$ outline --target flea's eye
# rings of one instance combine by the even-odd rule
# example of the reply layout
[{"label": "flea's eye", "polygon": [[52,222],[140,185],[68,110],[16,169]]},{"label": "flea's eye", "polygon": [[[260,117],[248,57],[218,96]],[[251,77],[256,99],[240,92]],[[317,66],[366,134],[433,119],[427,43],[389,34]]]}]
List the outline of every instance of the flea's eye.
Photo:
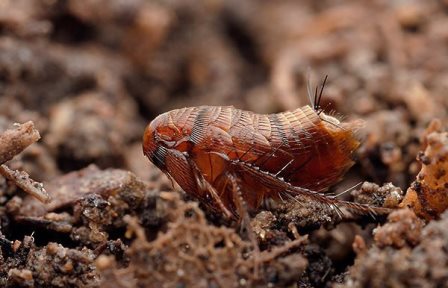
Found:
[{"label": "flea's eye", "polygon": [[173,135],[162,133],[157,133],[155,136],[156,141],[157,141],[167,148],[171,148],[175,146],[177,142],[175,141],[176,137],[177,136]]},{"label": "flea's eye", "polygon": [[168,126],[163,126],[165,127],[159,127],[157,130],[159,138],[160,139],[167,142],[172,141],[176,141],[180,136],[180,132],[176,127],[176,129],[172,127]]}]

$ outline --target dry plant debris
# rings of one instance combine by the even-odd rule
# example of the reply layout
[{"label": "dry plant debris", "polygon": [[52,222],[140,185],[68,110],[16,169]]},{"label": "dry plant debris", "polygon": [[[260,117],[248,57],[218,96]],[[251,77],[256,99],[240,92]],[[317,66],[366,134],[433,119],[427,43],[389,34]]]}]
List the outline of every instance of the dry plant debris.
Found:
[{"label": "dry plant debris", "polygon": [[[364,247],[359,251],[354,265],[349,271],[344,284],[337,287],[431,287],[445,287],[448,280],[448,268],[447,237],[448,213],[442,214],[440,220],[433,221],[426,226],[422,228],[422,222],[409,208],[392,213],[389,218],[389,222],[377,230],[374,246],[368,248]],[[358,244],[364,241],[357,239]]]},{"label": "dry plant debris", "polygon": [[92,165],[81,170],[66,174],[45,184],[48,191],[53,197],[53,202],[45,204],[39,203],[28,197],[17,203],[8,203],[9,212],[13,214],[16,221],[27,223],[46,229],[70,235],[72,240],[91,247],[96,247],[109,239],[107,231],[125,227],[123,220],[124,214],[135,213],[137,208],[141,206],[145,192],[150,190],[147,185],[140,181],[131,173],[127,171],[116,169],[101,170]]},{"label": "dry plant debris", "polygon": [[[0,177],[0,287],[138,287],[137,283],[152,284],[136,275],[150,275],[149,267],[170,278],[164,280],[187,282],[189,264],[199,283],[213,282],[211,266],[194,248],[183,250],[183,259],[176,259],[177,247],[189,232],[189,226],[179,222],[206,221],[194,235],[215,237],[207,243],[228,239],[242,255],[222,243],[206,255],[229,250],[228,263],[243,263],[237,275],[226,274],[224,283],[266,286],[297,287],[384,287],[447,287],[447,244],[446,185],[444,151],[448,118],[448,30],[447,1],[431,0],[257,1],[213,0],[139,0],[39,1],[0,1],[0,136],[15,123],[33,122],[43,139],[20,152],[8,142],[0,148],[11,147],[0,153],[7,161],[11,180]],[[361,187],[340,196],[345,200],[392,208],[405,196],[404,206],[412,207],[391,214],[390,218],[344,223],[306,201],[269,202],[252,216],[252,224],[261,248],[259,281],[252,281],[251,250],[246,248],[246,235],[201,206],[197,207],[171,186],[169,179],[148,163],[141,151],[141,136],[144,125],[161,113],[177,108],[204,105],[228,105],[262,114],[291,110],[309,104],[306,96],[309,67],[312,82],[329,75],[321,105],[326,113],[349,121],[362,118],[367,125],[359,134],[364,138],[357,152],[355,165],[333,193],[363,182]],[[32,179],[42,182],[53,199],[51,203],[40,203],[17,185],[22,175],[11,171],[27,172]],[[165,254],[156,255],[153,247],[162,247]],[[177,216],[184,208],[195,213]],[[185,272],[180,279],[174,270]]]},{"label": "dry plant debris", "polygon": [[[268,285],[286,285],[296,282],[307,266],[307,260],[300,254],[287,254],[290,249],[296,249],[304,244],[304,239],[291,241],[282,247],[263,252],[258,259],[254,259],[249,243],[242,240],[234,230],[226,227],[216,227],[207,223],[204,213],[194,203],[183,203],[175,193],[164,193],[159,196],[170,206],[168,219],[174,219],[167,226],[165,232],[160,232],[154,241],[148,241],[143,228],[138,223],[138,219],[129,217],[125,218],[129,224],[127,235],[136,234],[137,238],[130,247],[127,253],[130,260],[129,267],[115,275],[111,270],[117,265],[109,258],[101,258],[96,261],[103,273],[113,279],[103,278],[103,287],[109,287],[109,282],[122,273],[134,275],[134,280],[137,287],[158,287],[162,286],[175,287],[264,287]],[[260,265],[259,278],[255,278],[255,265]],[[123,282],[119,287],[128,287]]]},{"label": "dry plant debris", "polygon": [[0,260],[0,286],[5,287],[98,287],[99,275],[94,265],[93,260],[95,256],[91,250],[85,249],[70,249],[56,243],[50,243],[43,247],[36,246],[32,237],[27,236],[21,241],[17,241],[8,243],[2,242],[2,256]]},{"label": "dry plant debris", "polygon": [[360,188],[353,191],[351,194],[356,202],[361,203],[373,205],[381,207],[390,208],[397,208],[403,199],[403,191],[399,187],[395,187],[392,183],[387,183],[380,187],[379,185],[372,183],[364,182]]},{"label": "dry plant debris", "polygon": [[393,246],[397,248],[403,248],[405,245],[414,246],[420,242],[421,231],[423,227],[423,222],[409,209],[401,209],[390,214],[388,218],[388,223],[374,230],[374,240],[379,247]]},{"label": "dry plant debris", "polygon": [[420,216],[428,220],[439,217],[448,207],[448,132],[442,132],[442,125],[440,120],[435,120],[431,126],[427,129],[436,131],[427,132],[423,143],[426,146],[423,151],[419,153],[417,158],[422,166],[421,170],[412,184],[409,188],[405,197],[401,205],[410,207]]},{"label": "dry plant debris", "polygon": [[40,139],[39,132],[34,127],[34,123],[30,121],[23,124],[16,124],[14,129],[8,130],[1,134],[0,135],[0,174],[14,183],[24,191],[36,198],[42,202],[50,202],[50,197],[44,188],[42,184],[31,179],[27,173],[23,171],[14,171],[4,164],[2,164],[12,159],[13,157],[21,152],[30,145]]},{"label": "dry plant debris", "polygon": [[0,163],[2,164],[10,160],[15,156],[21,152],[30,145],[40,139],[39,132],[34,128],[34,124],[32,122],[28,122],[23,124],[15,124],[15,129],[11,129],[4,132],[0,135]]}]

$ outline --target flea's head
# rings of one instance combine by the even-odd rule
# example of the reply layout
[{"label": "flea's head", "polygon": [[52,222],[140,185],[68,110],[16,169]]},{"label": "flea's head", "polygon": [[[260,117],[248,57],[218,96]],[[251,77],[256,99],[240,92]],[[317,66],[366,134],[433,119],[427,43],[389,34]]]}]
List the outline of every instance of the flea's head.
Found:
[{"label": "flea's head", "polygon": [[196,193],[197,187],[196,181],[192,174],[193,168],[188,158],[188,150],[192,147],[189,141],[188,133],[184,132],[175,124],[171,115],[172,111],[160,115],[153,120],[146,128],[143,137],[143,153],[148,159],[171,179],[176,181],[184,190],[190,193]]},{"label": "flea's head", "polygon": [[185,136],[181,130],[176,126],[169,112],[165,112],[157,117],[147,125],[143,137],[143,152],[149,159],[153,163],[162,170],[166,172],[166,157],[169,150],[174,149],[178,149],[180,144],[184,142]]}]

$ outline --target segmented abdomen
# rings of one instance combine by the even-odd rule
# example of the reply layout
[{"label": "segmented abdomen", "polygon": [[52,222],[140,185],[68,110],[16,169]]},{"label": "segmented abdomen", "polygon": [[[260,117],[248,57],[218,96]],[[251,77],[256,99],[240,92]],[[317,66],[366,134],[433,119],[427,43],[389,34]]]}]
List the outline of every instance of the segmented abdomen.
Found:
[{"label": "segmented abdomen", "polygon": [[[275,174],[293,185],[311,189],[315,191],[323,191],[337,182],[352,164],[351,155],[359,144],[354,135],[354,130],[359,126],[348,123],[340,123],[335,119],[324,114],[319,114],[307,105],[290,112],[264,115],[238,109],[230,106],[221,107],[200,106],[175,110],[170,112],[173,123],[180,129],[188,133],[195,146],[194,154],[195,159],[210,158],[209,153],[224,154],[232,161],[242,161],[256,167],[261,170]],[[224,167],[210,160],[202,160],[202,166],[212,183]],[[216,165],[220,167],[203,167]]]}]

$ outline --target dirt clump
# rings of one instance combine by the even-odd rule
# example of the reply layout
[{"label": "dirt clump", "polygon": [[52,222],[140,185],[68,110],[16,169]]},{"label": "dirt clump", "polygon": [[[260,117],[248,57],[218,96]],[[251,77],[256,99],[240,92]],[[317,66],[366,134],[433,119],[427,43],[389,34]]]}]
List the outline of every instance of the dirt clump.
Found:
[{"label": "dirt clump", "polygon": [[60,244],[54,243],[50,243],[45,246],[41,247],[36,246],[32,237],[27,236],[21,241],[9,242],[3,238],[2,243],[0,282],[3,287],[65,287],[69,286],[80,287],[98,287],[99,275],[96,269],[94,263],[95,256],[92,250],[85,248],[81,250],[65,248]]},{"label": "dirt clump", "polygon": [[[167,1],[143,0],[63,0],[41,1],[0,1],[0,180],[0,287],[169,287],[192,286],[215,287],[408,287],[445,287],[448,280],[447,191],[448,56],[447,1],[354,0],[338,1],[177,0]],[[158,115],[175,108],[204,105],[229,105],[259,113],[275,113],[311,104],[307,95],[328,74],[320,105],[324,113],[344,121],[364,121],[365,127],[357,132],[361,145],[354,153],[354,165],[337,186],[321,192],[349,201],[389,209],[390,215],[351,215],[349,211],[338,212],[301,197],[265,203],[250,215],[251,234],[239,225],[185,195],[180,188],[143,156],[141,142],[144,127]]]},{"label": "dirt clump", "polygon": [[448,132],[441,132],[442,129],[440,121],[436,121],[428,129],[437,131],[427,133],[424,140],[425,150],[418,154],[417,160],[421,163],[422,167],[416,179],[411,185],[408,190],[405,198],[402,204],[403,207],[408,206],[412,208],[418,215],[428,220],[432,218],[437,218],[448,206]]},{"label": "dirt clump", "polygon": [[[290,241],[283,246],[257,255],[253,254],[249,243],[241,239],[235,231],[226,227],[216,227],[207,223],[204,213],[194,203],[185,203],[179,199],[178,195],[171,193],[163,193],[159,196],[170,207],[164,219],[170,219],[165,228],[161,230],[153,241],[148,241],[147,232],[139,223],[137,218],[125,217],[129,225],[126,235],[136,235],[136,239],[126,252],[131,264],[122,271],[114,271],[116,264],[112,258],[101,258],[97,260],[97,264],[105,277],[102,283],[102,287],[109,287],[109,281],[113,282],[116,277],[122,273],[128,275],[132,274],[135,284],[139,287],[156,287],[160,285],[206,287],[215,286],[239,287],[264,287],[268,285],[286,285],[296,282],[307,266],[307,260],[300,254],[289,254],[288,250],[301,247],[302,241]],[[119,287],[128,287],[124,285]]]},{"label": "dirt clump", "polygon": [[[448,271],[447,267],[448,257],[446,246],[448,235],[445,228],[447,224],[448,217],[447,213],[442,214],[441,219],[433,221],[426,226],[422,228],[422,221],[416,217],[412,210],[405,209],[393,213],[389,218],[389,222],[382,227],[378,228],[373,246],[358,253],[355,263],[350,269],[343,286],[336,287],[381,287],[395,285],[404,286],[444,287],[448,278]],[[409,231],[412,227],[415,231]]]}]

